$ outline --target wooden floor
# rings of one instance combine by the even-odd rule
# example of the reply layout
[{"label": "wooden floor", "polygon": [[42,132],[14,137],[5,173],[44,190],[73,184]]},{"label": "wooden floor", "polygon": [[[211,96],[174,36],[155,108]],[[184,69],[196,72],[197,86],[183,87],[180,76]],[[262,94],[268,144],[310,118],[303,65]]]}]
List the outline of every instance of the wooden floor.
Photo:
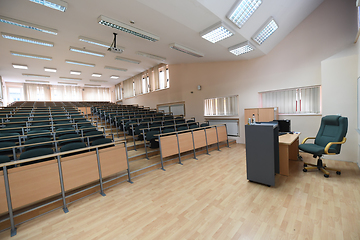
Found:
[{"label": "wooden floor", "polygon": [[[303,163],[299,161],[291,161],[290,177],[276,175],[276,187],[269,187],[246,181],[245,149],[243,145],[235,144],[228,148],[223,148],[219,151],[211,151],[211,156],[199,155],[197,160],[192,159],[184,161],[184,165],[175,164],[167,167],[167,171],[157,170],[134,179],[134,184],[122,183],[105,191],[106,197],[96,194],[69,205],[69,213],[65,214],[60,209],[19,226],[17,236],[10,238],[10,230],[0,233],[0,239],[77,239],[187,239],[346,239],[360,239],[360,172],[357,164],[325,160],[328,166],[341,168],[342,172],[341,177],[332,172],[327,180],[319,171],[303,173],[302,168]],[[303,154],[305,160],[314,162],[311,156]]]}]

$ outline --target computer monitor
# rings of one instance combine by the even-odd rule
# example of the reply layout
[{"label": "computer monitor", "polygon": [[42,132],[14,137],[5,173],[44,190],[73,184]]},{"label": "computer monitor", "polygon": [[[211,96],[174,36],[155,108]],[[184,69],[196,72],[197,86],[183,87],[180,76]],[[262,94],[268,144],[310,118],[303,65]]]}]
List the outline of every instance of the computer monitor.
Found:
[{"label": "computer monitor", "polygon": [[279,132],[291,132],[291,127],[290,120],[275,120],[272,122],[277,122],[279,127]]}]

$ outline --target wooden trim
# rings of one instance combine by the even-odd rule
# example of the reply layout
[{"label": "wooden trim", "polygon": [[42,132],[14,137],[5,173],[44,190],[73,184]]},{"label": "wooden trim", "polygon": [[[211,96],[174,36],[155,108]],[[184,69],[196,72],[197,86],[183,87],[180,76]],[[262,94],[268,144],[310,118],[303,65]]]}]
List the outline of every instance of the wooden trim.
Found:
[{"label": "wooden trim", "polygon": [[181,153],[195,149],[194,148],[193,143],[192,136],[191,132],[187,132],[187,133],[178,134],[180,150]]},{"label": "wooden trim", "polygon": [[45,162],[36,164],[33,166],[28,166],[18,167],[14,169],[9,169],[9,181],[11,197],[12,201],[12,205],[14,209],[25,206],[31,203],[37,202],[44,199],[60,193],[61,192],[59,176],[58,170],[58,166],[56,160],[53,160]]},{"label": "wooden trim", "polygon": [[178,148],[178,144],[176,135],[172,135],[168,136],[160,137],[161,144],[162,158],[177,154],[179,153]]},{"label": "wooden trim", "polygon": [[65,191],[76,188],[95,181],[99,179],[97,160],[96,153],[92,152],[86,152],[88,153],[79,154],[69,157],[65,157],[61,159],[62,165],[64,184]]},{"label": "wooden trim", "polygon": [[99,155],[101,167],[102,175],[103,178],[107,177],[125,170],[127,170],[128,166],[127,167],[126,152],[125,147],[119,145],[114,147],[99,150]]},{"label": "wooden trim", "polygon": [[216,130],[215,128],[208,128],[210,129],[206,129],[207,143],[209,145],[217,143],[217,139]]},{"label": "wooden trim", "polygon": [[195,147],[196,149],[198,148],[205,147],[206,145],[205,131],[203,130],[201,131],[195,131],[193,132],[194,138]]},{"label": "wooden trim", "polygon": [[6,194],[5,187],[3,172],[4,171],[0,171],[0,215],[8,211],[7,204]]},{"label": "wooden trim", "polygon": [[218,135],[219,142],[226,141],[228,140],[227,135],[226,126],[219,126],[221,127],[217,127]]}]

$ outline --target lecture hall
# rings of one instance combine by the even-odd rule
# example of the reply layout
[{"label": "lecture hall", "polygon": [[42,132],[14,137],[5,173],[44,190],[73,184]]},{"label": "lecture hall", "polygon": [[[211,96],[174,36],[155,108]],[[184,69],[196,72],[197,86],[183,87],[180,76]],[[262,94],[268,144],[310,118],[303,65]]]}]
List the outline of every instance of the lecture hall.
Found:
[{"label": "lecture hall", "polygon": [[360,0],[303,0],[299,1],[277,0],[131,0],[76,0],[2,0],[0,7],[0,239],[167,239],[360,239]]}]

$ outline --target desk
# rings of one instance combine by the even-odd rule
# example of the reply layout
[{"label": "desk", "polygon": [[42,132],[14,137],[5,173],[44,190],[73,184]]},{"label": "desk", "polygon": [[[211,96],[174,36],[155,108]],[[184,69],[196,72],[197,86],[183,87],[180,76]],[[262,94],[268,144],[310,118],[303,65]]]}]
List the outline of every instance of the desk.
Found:
[{"label": "desk", "polygon": [[289,176],[289,160],[297,160],[298,158],[299,151],[298,147],[299,143],[299,137],[300,133],[294,134],[296,133],[292,134],[287,134],[279,136],[279,174],[287,176]]}]

